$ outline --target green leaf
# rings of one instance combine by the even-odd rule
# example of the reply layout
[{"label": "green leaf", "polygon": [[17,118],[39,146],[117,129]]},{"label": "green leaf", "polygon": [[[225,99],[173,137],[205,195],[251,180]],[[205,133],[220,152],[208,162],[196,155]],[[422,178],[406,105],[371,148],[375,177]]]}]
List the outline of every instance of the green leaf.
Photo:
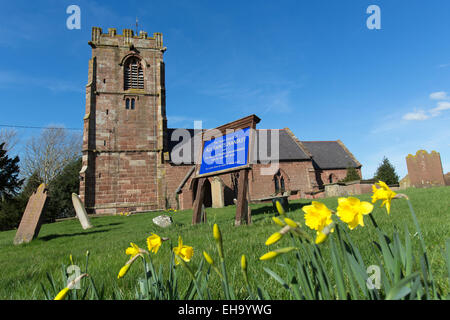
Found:
[{"label": "green leaf", "polygon": [[404,278],[395,284],[388,293],[386,297],[386,300],[400,300],[411,292],[410,282],[414,280],[421,275],[418,271]]}]

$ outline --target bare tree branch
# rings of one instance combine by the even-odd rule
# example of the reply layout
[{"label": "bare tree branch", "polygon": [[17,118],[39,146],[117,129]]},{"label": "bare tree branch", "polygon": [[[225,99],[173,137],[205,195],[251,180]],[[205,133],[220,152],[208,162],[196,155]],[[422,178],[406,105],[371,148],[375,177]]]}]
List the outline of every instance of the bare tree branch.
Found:
[{"label": "bare tree branch", "polygon": [[70,133],[66,128],[47,128],[42,131],[40,136],[30,138],[25,147],[25,154],[22,163],[22,174],[27,178],[31,176],[34,172],[38,173],[43,182],[47,184],[60,173],[65,166],[70,162],[81,156],[82,136],[78,133]]}]

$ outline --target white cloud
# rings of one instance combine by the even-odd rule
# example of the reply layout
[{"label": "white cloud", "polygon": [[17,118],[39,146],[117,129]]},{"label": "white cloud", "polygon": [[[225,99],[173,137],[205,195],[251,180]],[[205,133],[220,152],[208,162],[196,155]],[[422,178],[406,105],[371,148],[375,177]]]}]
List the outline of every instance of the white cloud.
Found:
[{"label": "white cloud", "polygon": [[447,93],[444,91],[437,91],[439,92],[434,92],[429,95],[430,99],[435,100],[444,100],[448,99]]},{"label": "white cloud", "polygon": [[433,117],[438,116],[441,112],[442,111],[450,109],[450,102],[445,101],[441,101],[437,103],[437,107],[434,108],[430,110],[430,112]]},{"label": "white cloud", "polygon": [[413,121],[422,121],[427,119],[431,117],[424,112],[426,111],[420,110],[419,111],[411,112],[404,115],[403,118],[404,120]]}]

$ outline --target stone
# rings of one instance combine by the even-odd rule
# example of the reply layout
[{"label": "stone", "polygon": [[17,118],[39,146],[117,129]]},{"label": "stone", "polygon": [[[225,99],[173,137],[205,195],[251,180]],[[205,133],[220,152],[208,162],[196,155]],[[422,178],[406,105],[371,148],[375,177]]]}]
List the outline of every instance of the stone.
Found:
[{"label": "stone", "polygon": [[24,213],[15,236],[13,243],[16,245],[23,243],[27,243],[37,237],[42,223],[42,213],[44,212],[47,201],[47,195],[48,191],[45,184],[41,184],[37,189],[31,196],[28,202]]},{"label": "stone", "polygon": [[72,193],[72,202],[77,216],[81,224],[83,229],[88,229],[92,227],[92,226],[87,215],[87,213],[83,203],[80,198],[76,193]]},{"label": "stone", "polygon": [[169,216],[165,215],[161,215],[152,219],[153,223],[163,228],[169,227],[173,223],[173,219]]},{"label": "stone", "polygon": [[433,151],[429,153],[424,150],[418,150],[415,155],[409,154],[406,158],[407,168],[411,186],[418,188],[437,186],[444,186],[445,183],[442,164],[439,152]]},{"label": "stone", "polygon": [[223,208],[224,206],[224,185],[223,181],[219,178],[218,177],[214,177],[211,182],[212,205],[213,208]]}]

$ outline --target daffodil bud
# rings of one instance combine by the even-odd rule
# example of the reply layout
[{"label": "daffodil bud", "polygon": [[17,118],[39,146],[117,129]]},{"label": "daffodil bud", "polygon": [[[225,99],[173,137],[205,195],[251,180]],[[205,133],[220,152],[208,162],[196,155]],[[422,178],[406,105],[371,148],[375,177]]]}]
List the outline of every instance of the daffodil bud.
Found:
[{"label": "daffodil bud", "polygon": [[286,224],[293,228],[297,228],[298,226],[298,224],[291,219],[289,218],[285,218],[284,220]]},{"label": "daffodil bud", "polygon": [[243,255],[241,257],[241,269],[246,272],[247,268],[247,264],[246,257],[247,256]]},{"label": "daffodil bud", "polygon": [[286,226],[285,225],[285,223],[280,220],[280,219],[276,217],[272,217],[272,220],[278,225],[282,227]]},{"label": "daffodil bud", "polygon": [[285,211],[283,207],[279,201],[277,199],[275,204],[277,209],[277,210],[280,215],[285,215]]},{"label": "daffodil bud", "polygon": [[206,261],[211,265],[215,264],[214,263],[214,261],[211,257],[207,252],[203,251],[203,255]]},{"label": "daffodil bud", "polygon": [[278,232],[277,232],[273,234],[266,240],[265,245],[268,245],[266,246],[273,244],[277,242],[282,238],[282,234]]},{"label": "daffodil bud", "polygon": [[131,265],[132,264],[127,264],[121,268],[118,275],[117,279],[119,279],[125,276],[129,269]]},{"label": "daffodil bud", "polygon": [[56,296],[54,299],[55,300],[61,300],[65,299],[66,296],[70,289],[66,287],[67,288],[62,289]]}]

